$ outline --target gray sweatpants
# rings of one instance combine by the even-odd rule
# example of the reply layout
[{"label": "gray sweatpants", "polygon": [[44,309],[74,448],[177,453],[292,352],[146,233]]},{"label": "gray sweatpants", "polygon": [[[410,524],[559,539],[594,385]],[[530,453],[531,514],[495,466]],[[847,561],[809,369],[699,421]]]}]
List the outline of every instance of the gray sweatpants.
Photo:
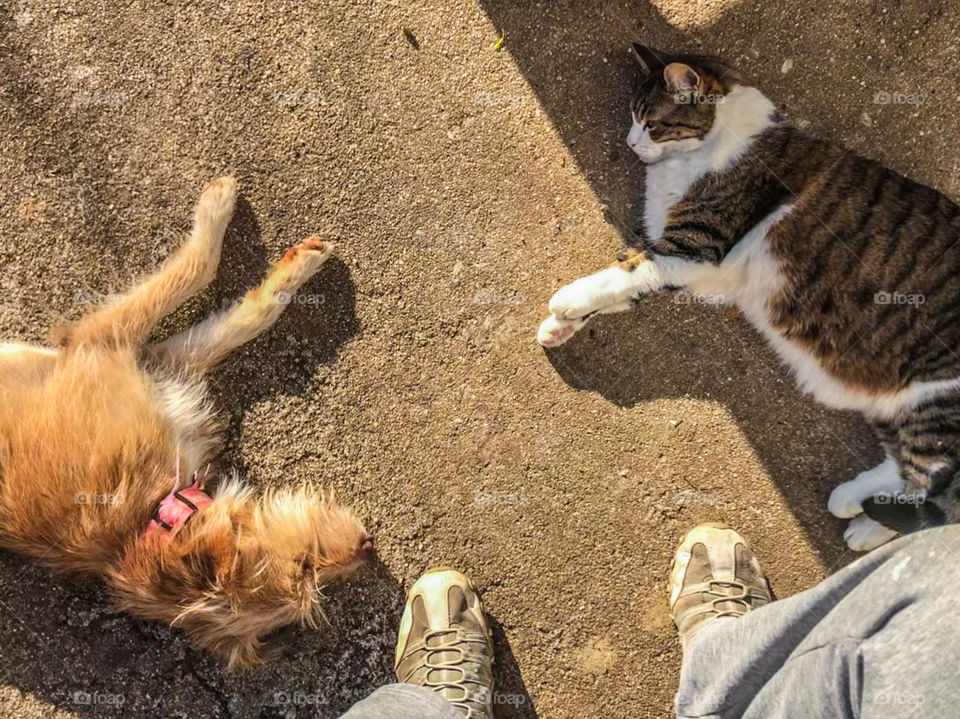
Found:
[{"label": "gray sweatpants", "polygon": [[876,549],[807,591],[770,604],[743,617],[718,619],[695,636],[685,652],[676,704],[678,718],[809,719],[903,719],[911,717],[960,717],[960,524],[912,534]]},{"label": "gray sweatpants", "polygon": [[[877,549],[807,591],[770,604],[741,618],[722,618],[704,628],[686,648],[676,702],[676,715],[682,719],[899,719],[960,716],[960,524],[910,535]],[[349,709],[342,719],[463,719],[461,714],[437,695],[419,687],[395,684],[383,687]]]},{"label": "gray sweatpants", "polygon": [[364,699],[351,707],[340,719],[464,719],[464,715],[451,704],[440,696],[425,688],[407,684],[390,684],[380,688]]}]

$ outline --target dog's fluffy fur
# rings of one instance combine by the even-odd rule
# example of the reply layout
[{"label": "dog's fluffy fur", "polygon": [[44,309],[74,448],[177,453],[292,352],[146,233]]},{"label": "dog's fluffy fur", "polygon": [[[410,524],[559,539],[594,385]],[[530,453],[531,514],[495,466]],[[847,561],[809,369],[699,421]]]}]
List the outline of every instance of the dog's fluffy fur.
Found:
[{"label": "dog's fluffy fur", "polygon": [[210,182],[197,204],[191,237],[157,272],[114,303],[100,307],[60,333],[57,350],[18,344],[0,344],[0,544],[37,558],[57,570],[104,579],[123,610],[181,627],[194,643],[220,656],[230,666],[251,664],[261,659],[263,636],[291,621],[314,626],[319,616],[319,589],[358,568],[370,550],[369,536],[352,513],[308,485],[257,497],[234,480],[220,483],[211,504],[174,532],[144,533],[153,509],[164,496],[205,470],[221,445],[201,376],[229,352],[269,328],[284,309],[281,299],[311,277],[332,252],[332,245],[311,237],[289,250],[260,285],[231,308],[159,344],[145,345],[154,324],[212,281],[219,261],[222,239],[235,205],[235,181],[228,177]]}]

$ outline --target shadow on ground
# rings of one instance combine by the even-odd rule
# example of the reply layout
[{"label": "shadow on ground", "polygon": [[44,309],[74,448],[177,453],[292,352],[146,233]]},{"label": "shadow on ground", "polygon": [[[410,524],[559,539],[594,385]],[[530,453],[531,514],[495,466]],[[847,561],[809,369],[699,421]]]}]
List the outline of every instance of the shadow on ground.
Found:
[{"label": "shadow on ground", "polygon": [[[178,630],[109,612],[106,591],[96,583],[69,584],[21,558],[0,552],[0,580],[8,589],[1,602],[5,614],[0,679],[48,704],[84,717],[147,716],[182,717],[231,717],[240,714],[268,719],[290,716],[291,708],[310,716],[320,709],[333,717],[349,708],[349,696],[361,696],[370,691],[370,683],[383,684],[392,680],[392,649],[404,593],[396,580],[381,564],[363,571],[352,583],[332,589],[325,607],[330,625],[317,633],[292,627],[281,630],[270,639],[275,651],[270,661],[258,668],[226,674],[212,658],[189,647]],[[366,670],[361,676],[349,668],[361,662]],[[326,689],[332,685],[342,689],[332,696]],[[157,682],[161,677],[165,690],[157,694]]]},{"label": "shadow on ground", "polygon": [[[205,717],[257,716],[263,719],[286,719],[292,716],[340,716],[354,700],[394,680],[393,655],[405,594],[399,581],[379,562],[362,571],[351,583],[331,589],[324,609],[330,624],[317,633],[291,626],[278,631],[269,639],[274,653],[262,667],[226,674],[212,658],[189,647],[178,630],[108,611],[108,595],[97,582],[68,583],[19,556],[0,551],[0,583],[8,589],[0,603],[6,618],[0,640],[4,648],[0,660],[0,682],[12,685],[51,705],[91,719],[122,716]],[[536,719],[537,715],[502,627],[493,619],[498,684],[495,699],[498,719]],[[168,690],[155,694],[159,677]],[[64,673],[65,664],[73,668],[72,673]]]},{"label": "shadow on ground", "polygon": [[495,662],[494,667],[496,683],[494,697],[495,714],[498,719],[537,719],[537,713],[532,699],[527,689],[504,628],[495,617],[490,616],[495,652]]}]

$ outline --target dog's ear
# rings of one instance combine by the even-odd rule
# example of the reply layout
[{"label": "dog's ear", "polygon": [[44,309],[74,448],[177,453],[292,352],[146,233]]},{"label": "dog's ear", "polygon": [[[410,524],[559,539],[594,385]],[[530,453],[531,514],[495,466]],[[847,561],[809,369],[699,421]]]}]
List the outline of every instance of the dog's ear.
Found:
[{"label": "dog's ear", "polygon": [[864,501],[862,505],[865,513],[872,519],[889,528],[905,534],[945,523],[945,518],[941,509],[930,503],[919,504],[915,503],[904,503],[890,500],[895,498],[885,494],[882,498],[887,501],[878,501],[877,497],[870,498]]},{"label": "dog's ear", "polygon": [[633,43],[632,46],[635,58],[646,76],[652,73],[661,71],[666,65],[667,58],[666,54],[647,47],[638,43]]}]

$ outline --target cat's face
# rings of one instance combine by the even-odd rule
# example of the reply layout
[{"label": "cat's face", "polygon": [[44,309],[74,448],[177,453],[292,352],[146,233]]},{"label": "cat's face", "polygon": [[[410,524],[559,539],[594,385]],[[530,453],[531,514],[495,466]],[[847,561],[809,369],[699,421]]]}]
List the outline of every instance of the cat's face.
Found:
[{"label": "cat's face", "polygon": [[628,146],[646,163],[654,163],[675,155],[695,151],[705,142],[717,119],[718,110],[730,89],[741,82],[740,78],[729,66],[715,58],[700,56],[673,56],[634,43],[634,50],[644,76],[630,106],[632,123],[627,139]]}]

